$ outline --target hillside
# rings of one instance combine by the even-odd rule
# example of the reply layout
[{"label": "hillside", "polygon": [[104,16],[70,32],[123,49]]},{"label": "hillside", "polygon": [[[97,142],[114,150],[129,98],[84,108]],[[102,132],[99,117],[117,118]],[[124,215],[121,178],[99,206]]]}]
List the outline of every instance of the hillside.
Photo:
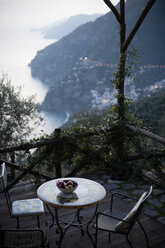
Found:
[{"label": "hillside", "polygon": [[[144,124],[153,132],[158,135],[165,137],[165,89],[160,89],[162,90],[157,90],[148,97],[146,96],[134,102],[134,106],[136,107],[137,113],[137,117],[144,120]],[[105,107],[104,111],[101,111],[91,110],[81,113],[76,114],[71,117],[67,123],[62,126],[67,129],[67,128],[75,126],[77,127],[81,126],[90,127],[97,127],[97,125],[101,125],[105,126],[106,124],[106,118],[108,110]]]},{"label": "hillside", "polygon": [[137,109],[137,113],[138,117],[143,119],[147,125],[147,126],[152,128],[150,129],[155,133],[163,137],[165,137],[165,89],[161,90],[159,90],[151,94],[150,97],[144,97],[140,99],[140,100],[136,102]]},{"label": "hillside", "polygon": [[[82,25],[71,33],[55,43],[38,52],[36,56],[30,63],[32,76],[38,78],[43,82],[51,86],[42,105],[42,109],[54,111],[67,111],[71,113],[81,111],[85,108],[91,108],[96,98],[96,94],[104,104],[109,96],[116,93],[112,91],[112,87],[109,82],[115,68],[112,66],[97,66],[101,64],[99,63],[113,65],[117,63],[119,58],[119,27],[113,14],[110,11],[109,13],[96,19],[96,21]],[[165,65],[165,54],[164,45],[165,41],[164,24],[165,15],[164,17],[165,1],[158,0],[152,8],[138,32],[132,44],[139,51],[143,53],[139,61],[144,64]],[[126,5],[127,33],[128,33],[140,14],[147,0],[127,0]],[[134,85],[140,91],[141,87],[145,88],[146,86],[154,84],[156,79],[161,81],[165,76],[164,70],[154,72],[154,76],[148,78],[149,70],[147,70],[147,78],[145,69],[139,73],[140,81]],[[128,91],[132,90],[130,85]],[[87,60],[82,60],[82,58],[87,58]],[[100,69],[101,71],[101,79],[100,76]]]},{"label": "hillside", "polygon": [[59,40],[60,39],[64,36],[68,35],[70,33],[79,26],[88,22],[94,21],[96,19],[102,15],[100,14],[95,14],[91,15],[79,14],[81,15],[72,16],[68,19],[57,25],[56,24],[51,26],[49,29],[49,27],[42,29],[42,33],[43,33],[45,38],[50,39],[55,39]]}]

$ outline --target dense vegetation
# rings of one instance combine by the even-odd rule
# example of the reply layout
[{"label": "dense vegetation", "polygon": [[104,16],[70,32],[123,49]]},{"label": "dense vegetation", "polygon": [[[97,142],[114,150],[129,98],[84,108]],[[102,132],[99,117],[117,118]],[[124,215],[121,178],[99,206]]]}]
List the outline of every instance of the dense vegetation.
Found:
[{"label": "dense vegetation", "polygon": [[13,145],[16,143],[26,141],[28,136],[29,136],[35,127],[41,125],[42,118],[38,112],[37,107],[34,96],[27,98],[23,98],[21,95],[21,88],[17,88],[13,86],[11,82],[6,75],[2,75],[0,79],[0,138],[1,136],[0,143],[0,148]]},{"label": "dense vegetation", "polygon": [[137,108],[137,113],[138,117],[144,119],[145,122],[148,127],[155,133],[163,137],[165,137],[165,91],[163,88],[162,90],[158,90],[157,92],[151,94],[150,97],[144,97],[139,100],[135,103]]},{"label": "dense vegetation", "polygon": [[[165,136],[165,100],[164,102],[165,96],[165,91],[164,89],[156,91],[149,96],[146,96],[134,102],[132,102],[132,110],[135,106],[136,110],[136,114],[138,118],[143,120],[145,126],[146,126],[153,132],[161,136]],[[73,115],[69,120],[63,127],[67,129],[73,126],[79,127],[83,126],[88,127],[94,127],[103,125],[103,127],[106,123],[106,118],[108,111],[108,109],[101,110],[101,111],[94,109],[93,110]]]},{"label": "dense vegetation", "polygon": [[[111,133],[103,135],[98,138],[87,139],[84,143],[83,148],[85,151],[81,159],[81,154],[79,154],[80,164],[82,159],[87,169],[98,168],[106,169],[114,178],[121,179],[131,178],[141,176],[142,171],[146,169],[153,171],[154,168],[163,166],[162,160],[154,158],[147,161],[143,159],[138,161],[137,160],[128,162],[127,159],[131,158],[131,156],[144,152],[146,157],[161,152],[163,148],[154,143],[154,147],[152,147],[150,141],[141,136],[132,135],[130,132],[124,131],[122,129]],[[162,134],[165,126],[164,111],[164,103],[163,99],[165,95],[165,91],[163,90],[160,92],[155,92],[150,98],[146,98],[133,103],[134,102],[128,102],[127,111],[127,121],[131,124],[153,131],[160,135]],[[95,129],[98,127],[110,125],[118,125],[115,115],[115,105],[111,110],[99,111],[91,111],[81,114],[73,116],[70,120],[64,127],[68,130],[74,129],[77,130]],[[124,152],[124,158],[120,156],[120,154],[115,152],[118,151],[118,145],[120,142],[124,142],[125,151]],[[137,109],[135,113],[133,109]],[[141,146],[140,151],[138,148]],[[122,137],[121,132],[124,136]]]}]

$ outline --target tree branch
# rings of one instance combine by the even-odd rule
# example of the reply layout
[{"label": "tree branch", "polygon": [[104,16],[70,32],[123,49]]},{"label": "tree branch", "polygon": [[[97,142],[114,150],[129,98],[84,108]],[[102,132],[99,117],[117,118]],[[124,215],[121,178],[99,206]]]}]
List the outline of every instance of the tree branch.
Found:
[{"label": "tree branch", "polygon": [[164,145],[165,145],[165,138],[159,136],[143,129],[135,127],[131,125],[127,124],[125,124],[125,127],[133,131],[133,132],[141,134],[147,137],[160,143]]},{"label": "tree branch", "polygon": [[131,31],[128,37],[124,43],[123,46],[123,48],[122,48],[124,52],[126,51],[128,47],[135,35],[141,25],[149,11],[153,5],[156,1],[157,0],[149,0],[137,21],[135,25]]},{"label": "tree branch", "polygon": [[116,17],[117,21],[120,23],[121,23],[121,19],[120,15],[117,10],[111,2],[110,0],[103,0],[108,7],[109,7]]}]

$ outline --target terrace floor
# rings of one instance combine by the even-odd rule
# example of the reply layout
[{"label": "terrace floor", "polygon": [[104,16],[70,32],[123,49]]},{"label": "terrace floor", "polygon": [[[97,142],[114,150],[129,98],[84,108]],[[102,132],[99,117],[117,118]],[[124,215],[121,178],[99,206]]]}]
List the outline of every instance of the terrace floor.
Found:
[{"label": "terrace floor", "polygon": [[[152,218],[142,213],[141,221],[148,235],[150,244],[150,248],[165,248],[165,225],[160,223]],[[62,248],[88,248],[92,247],[91,242],[87,235],[82,236],[80,230],[73,228],[69,228],[65,236],[62,244]],[[16,227],[16,219],[11,219],[9,215],[6,203],[4,194],[0,193],[0,224],[1,228],[11,229]],[[146,244],[144,236],[141,230],[137,224],[131,232],[130,238],[132,242],[134,248],[145,248]],[[27,188],[23,190],[17,189],[11,192],[11,196],[12,200],[19,199],[23,199],[36,197],[36,187],[31,188]],[[113,234],[112,237],[111,248],[127,248],[128,246],[124,236],[116,234]],[[31,229],[36,227],[36,217],[26,217],[20,219],[20,228],[27,229]],[[108,239],[108,234],[100,231],[98,241],[98,248],[109,248]],[[50,232],[50,238],[49,242],[50,244],[50,248],[56,248],[56,241],[59,240],[59,234],[56,234],[55,225]],[[125,213],[129,208],[131,203],[121,200],[116,200],[116,209],[122,209]],[[111,194],[110,192],[107,192],[107,196],[99,205],[99,211],[103,211],[109,207],[109,202]],[[76,210],[68,210],[60,209],[60,215],[64,218],[72,218],[73,212]],[[92,214],[94,207],[87,207],[84,211],[84,220],[89,219]],[[41,228],[45,228],[45,224],[46,220],[50,220],[51,218],[49,214],[41,217]],[[93,225],[91,225],[90,230],[91,234],[95,232]]]}]

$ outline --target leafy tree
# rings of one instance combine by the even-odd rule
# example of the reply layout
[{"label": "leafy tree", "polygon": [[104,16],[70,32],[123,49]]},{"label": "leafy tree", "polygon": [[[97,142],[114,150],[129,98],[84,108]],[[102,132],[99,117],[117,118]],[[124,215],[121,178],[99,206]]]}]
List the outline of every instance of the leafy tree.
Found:
[{"label": "leafy tree", "polygon": [[143,118],[145,121],[148,127],[150,127],[153,132],[164,137],[165,125],[165,100],[164,102],[165,96],[165,90],[163,89],[156,89],[155,92],[151,93],[150,97],[146,96],[142,98],[138,101],[135,103],[137,107],[137,114],[139,118]]},{"label": "leafy tree", "polygon": [[[0,79],[0,138],[1,136],[0,143],[0,147],[4,147],[15,144],[15,142],[20,142],[24,141],[33,130],[37,126],[41,123],[42,119],[37,109],[37,106],[35,102],[35,98],[36,97],[32,96],[26,99],[21,96],[21,88],[16,89],[11,83],[7,76],[4,73]],[[32,120],[33,122],[33,128],[32,125]]]}]

